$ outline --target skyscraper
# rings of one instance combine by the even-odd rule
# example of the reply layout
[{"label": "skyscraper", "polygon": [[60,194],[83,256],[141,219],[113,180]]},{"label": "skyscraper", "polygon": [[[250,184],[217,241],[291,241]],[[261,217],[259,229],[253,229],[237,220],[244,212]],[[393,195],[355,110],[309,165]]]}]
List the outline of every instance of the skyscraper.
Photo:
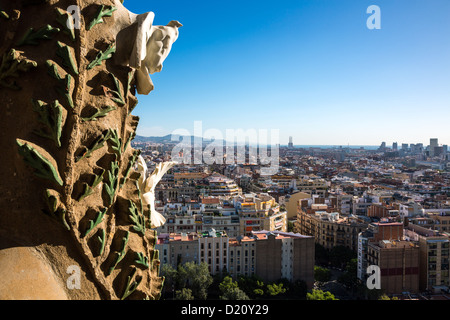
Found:
[{"label": "skyscraper", "polygon": [[291,135],[289,138],[289,140],[288,147],[291,148],[293,148],[293,139]]},{"label": "skyscraper", "polygon": [[393,148],[393,151],[397,151],[398,149],[398,144],[399,143],[395,142],[393,144],[392,150]]},{"label": "skyscraper", "polygon": [[430,157],[433,157],[435,155],[435,151],[434,148],[437,147],[438,147],[438,139],[436,138],[431,138],[430,140],[429,153]]}]

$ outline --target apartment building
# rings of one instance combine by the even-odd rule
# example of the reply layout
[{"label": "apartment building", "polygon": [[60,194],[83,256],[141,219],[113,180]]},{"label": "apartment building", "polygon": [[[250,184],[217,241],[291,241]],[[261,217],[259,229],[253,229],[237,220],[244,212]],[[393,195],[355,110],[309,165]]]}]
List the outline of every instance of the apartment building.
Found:
[{"label": "apartment building", "polygon": [[208,230],[213,228],[219,231],[223,231],[228,234],[229,237],[238,237],[241,233],[241,229],[240,224],[241,226],[239,215],[235,212],[215,213],[210,211],[206,211],[203,215],[202,222],[202,230]]},{"label": "apartment building", "polygon": [[338,194],[337,197],[337,203],[338,211],[343,215],[347,215],[351,214],[353,196],[348,194]]},{"label": "apartment building", "polygon": [[418,225],[412,224],[408,224],[405,228],[405,237],[410,240],[418,243],[420,251],[420,278],[419,287],[421,291],[429,291],[439,293],[443,290],[448,292],[450,283],[449,264],[449,239],[448,235],[442,234],[435,230],[428,229]]},{"label": "apartment building", "polygon": [[293,281],[302,280],[306,282],[308,289],[312,287],[314,280],[314,261],[315,257],[314,238],[292,233],[264,230],[252,233],[251,237],[243,236],[231,238],[224,233],[212,229],[198,234],[159,234],[156,249],[160,251],[160,257],[162,264],[168,264],[175,268],[178,264],[190,261],[197,263],[206,263],[212,275],[228,272],[235,279],[241,275],[248,276],[257,275],[264,281],[277,281],[283,278]]},{"label": "apartment building", "polygon": [[223,232],[219,232],[213,229],[208,230],[210,231],[204,231],[198,239],[199,257],[199,263],[203,262],[207,264],[210,272],[213,275],[219,274],[225,271],[228,271],[229,237]]},{"label": "apartment building", "polygon": [[365,282],[366,278],[366,272],[367,268],[370,264],[368,261],[368,249],[369,243],[378,243],[381,241],[400,241],[404,239],[403,232],[403,223],[390,221],[389,219],[384,219],[379,222],[373,222],[368,225],[367,229],[358,234],[358,242],[357,257],[358,261],[357,268],[357,278]]},{"label": "apartment building", "polygon": [[234,198],[235,205],[239,215],[240,225],[240,234],[250,236],[253,231],[270,230],[287,231],[287,212],[280,210],[280,206],[276,203],[274,198],[265,193],[259,194],[250,193]]},{"label": "apartment building", "polygon": [[383,203],[378,203],[374,204],[371,204],[367,209],[367,216],[373,218],[385,218],[393,216],[398,214],[398,207],[394,206],[387,205]]},{"label": "apartment building", "polygon": [[319,178],[315,179],[306,177],[302,178],[301,176],[296,182],[296,189],[301,192],[307,193],[313,195],[319,195],[323,197],[327,196],[328,189],[329,187],[327,181],[324,179]]},{"label": "apartment building", "polygon": [[312,214],[309,214],[300,209],[297,218],[297,232],[306,235],[314,236],[316,243],[321,245],[327,249],[330,249],[337,246],[344,246],[356,252],[358,247],[358,234],[367,228],[368,223],[354,216],[343,217],[342,218],[338,212],[317,211]]},{"label": "apartment building", "polygon": [[306,282],[308,288],[312,288],[314,281],[314,265],[315,255],[314,238],[298,234],[279,232],[260,231],[252,233],[256,236],[256,275],[267,281],[277,281],[282,278],[292,281],[301,280]]},{"label": "apartment building", "polygon": [[242,193],[241,189],[238,186],[233,179],[230,179],[225,176],[215,173],[205,178],[206,183],[207,183],[206,187],[205,194],[212,196],[236,196]]},{"label": "apartment building", "polygon": [[169,234],[162,234],[158,235],[158,239],[157,243],[155,247],[160,253],[160,259],[162,264],[167,264],[175,268],[176,268],[178,264],[183,264],[187,262],[198,262],[199,253],[198,246],[198,239],[199,237],[197,233],[192,233],[188,234],[184,233],[173,233]]},{"label": "apartment building", "polygon": [[230,239],[229,246],[229,267],[228,271],[235,280],[239,275],[249,276],[255,275],[256,271],[256,242],[254,238],[245,236],[246,237],[239,237]]},{"label": "apartment building", "polygon": [[368,246],[367,255],[368,265],[377,265],[380,269],[380,286],[384,293],[389,294],[399,294],[403,292],[419,293],[419,246],[410,241],[398,241],[382,240],[377,242],[369,242]]}]

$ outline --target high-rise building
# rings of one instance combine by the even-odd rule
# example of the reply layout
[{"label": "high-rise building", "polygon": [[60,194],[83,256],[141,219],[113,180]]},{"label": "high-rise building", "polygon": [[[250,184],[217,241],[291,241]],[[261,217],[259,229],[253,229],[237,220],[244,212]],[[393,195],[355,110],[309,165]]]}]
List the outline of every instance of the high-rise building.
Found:
[{"label": "high-rise building", "polygon": [[398,149],[398,144],[399,143],[395,142],[393,144],[392,150],[393,148],[393,151],[397,151]]},{"label": "high-rise building", "polygon": [[288,147],[291,148],[293,148],[293,139],[291,135],[289,138],[289,140]]},{"label": "high-rise building", "polygon": [[431,138],[430,140],[429,153],[430,157],[433,157],[435,154],[435,147],[438,147],[438,139],[436,138]]}]

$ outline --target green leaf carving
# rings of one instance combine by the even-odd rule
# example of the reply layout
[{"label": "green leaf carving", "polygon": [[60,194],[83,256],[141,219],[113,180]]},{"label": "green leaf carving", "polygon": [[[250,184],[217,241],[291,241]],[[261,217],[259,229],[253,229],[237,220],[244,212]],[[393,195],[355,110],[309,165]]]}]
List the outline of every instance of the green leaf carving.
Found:
[{"label": "green leaf carving", "polygon": [[95,188],[103,181],[105,170],[102,170],[102,173],[99,175],[95,175],[95,177],[93,183],[90,185],[86,183],[82,184],[84,185],[84,190],[80,197],[79,197],[78,201],[80,201],[93,193]]},{"label": "green leaf carving", "polygon": [[102,220],[108,209],[109,208],[106,208],[102,211],[97,212],[97,216],[95,220],[90,220],[89,222],[89,226],[85,232],[82,236],[82,238],[86,237],[98,224],[100,224]]},{"label": "green leaf carving", "polygon": [[71,89],[71,84],[73,77],[68,73],[63,79],[59,74],[56,66],[52,61],[48,60],[47,59],[46,64],[48,68],[48,72],[51,76],[57,80],[58,80],[58,84],[56,88],[56,91],[61,95],[62,95],[71,108],[74,108],[73,99],[72,100],[73,89]]},{"label": "green leaf carving", "polygon": [[108,205],[110,205],[113,203],[118,184],[119,165],[117,161],[113,161],[111,164],[111,169],[108,173],[108,182],[104,184],[104,188],[108,196]]},{"label": "green leaf carving", "polygon": [[72,52],[68,46],[63,43],[59,41],[57,41],[57,47],[56,53],[62,60],[62,61],[64,67],[69,69],[70,72],[77,75],[79,74],[77,65],[76,61],[77,60],[73,57]]},{"label": "green leaf carving", "polygon": [[117,109],[115,106],[106,106],[103,108],[95,108],[96,111],[91,115],[92,116],[82,118],[83,121],[96,121],[97,119],[105,116],[110,112]]},{"label": "green leaf carving", "polygon": [[120,159],[122,152],[122,142],[120,137],[119,137],[116,129],[112,129],[110,135],[111,147]]},{"label": "green leaf carving", "polygon": [[101,229],[101,236],[98,237],[98,239],[101,245],[99,253],[100,257],[103,254],[106,242],[106,233],[104,229]]},{"label": "green leaf carving", "polygon": [[47,25],[36,31],[32,28],[28,29],[28,30],[25,34],[16,44],[17,46],[30,45],[39,45],[41,39],[42,40],[47,40],[52,39],[52,38],[54,34],[59,32],[61,30],[58,28],[54,28],[50,25]]},{"label": "green leaf carving", "polygon": [[138,252],[136,253],[137,257],[137,260],[136,258],[135,263],[142,265],[146,268],[149,268],[148,257],[144,256],[144,254],[140,252]]},{"label": "green leaf carving", "polygon": [[118,252],[116,252],[117,256],[116,259],[112,265],[108,270],[107,275],[110,275],[122,259],[125,257],[126,253],[126,247],[128,243],[129,239],[129,232],[128,230],[126,234],[122,239],[122,249]]},{"label": "green leaf carving", "polygon": [[128,276],[127,280],[127,284],[123,296],[122,294],[121,300],[123,300],[125,299],[134,292],[142,280],[142,278],[138,279],[140,280],[132,281],[132,279],[133,279],[137,269],[135,268],[133,268],[132,273]]},{"label": "green leaf carving", "polygon": [[38,152],[35,148],[25,141],[16,138],[16,142],[19,147],[19,154],[23,157],[25,162],[34,169],[35,175],[41,178],[49,180],[54,182],[61,186],[64,184],[60,177],[57,168],[53,165],[51,161]]},{"label": "green leaf carving", "polygon": [[19,72],[26,72],[32,68],[37,68],[37,62],[25,58],[19,59],[20,55],[16,50],[12,49],[1,57],[0,68],[0,86],[11,89],[15,90],[19,90],[20,88],[15,82],[12,78],[19,78],[20,75]]},{"label": "green leaf carving", "polygon": [[124,175],[123,176],[123,177],[120,184],[120,190],[126,182],[131,171],[138,157],[141,152],[140,150],[135,150],[130,158],[130,160]]},{"label": "green leaf carving", "polygon": [[125,144],[124,145],[123,152],[125,152],[128,147],[130,143],[134,138],[136,136],[136,132],[134,131],[132,132],[131,132]]},{"label": "green leaf carving", "polygon": [[87,30],[91,30],[96,24],[102,23],[104,22],[103,17],[111,17],[113,12],[117,10],[117,8],[112,6],[109,6],[105,7],[104,5],[100,5],[97,11],[96,15],[89,25],[87,29]]},{"label": "green leaf carving", "polygon": [[101,65],[102,61],[111,58],[113,53],[115,53],[116,49],[116,47],[114,43],[111,43],[105,51],[99,51],[96,57],[87,67],[88,70],[93,68],[96,66]]},{"label": "green leaf carving", "polygon": [[7,19],[11,18],[10,17],[5,11],[0,11],[0,17]]},{"label": "green leaf carving", "polygon": [[125,105],[125,101],[122,94],[121,95],[120,84],[117,78],[111,73],[110,74],[113,80],[115,88],[115,90],[112,90],[105,86],[102,86],[104,92],[107,97],[121,105]]},{"label": "green leaf carving", "polygon": [[85,158],[89,158],[93,152],[101,148],[104,144],[109,138],[111,133],[110,134],[110,130],[105,130],[93,143],[89,148],[87,147],[83,147],[84,149],[82,154],[76,157],[75,162],[77,162]]},{"label": "green leaf carving", "polygon": [[143,235],[145,235],[145,229],[146,231],[145,224],[145,219],[143,215],[139,213],[139,211],[136,205],[133,201],[129,200],[129,208],[130,218],[133,223],[134,224],[133,229]]},{"label": "green leaf carving", "polygon": [[61,147],[61,142],[62,122],[62,118],[63,110],[57,99],[51,104],[47,104],[42,101],[38,100],[32,100],[33,110],[38,113],[38,121],[45,125],[45,130],[43,130],[36,132],[39,135],[51,139],[55,142],[58,147]]},{"label": "green leaf carving", "polygon": [[57,17],[57,21],[63,28],[63,32],[70,36],[71,41],[75,41],[75,27],[73,23],[73,20],[70,14],[66,11],[62,9],[58,8],[56,8]]},{"label": "green leaf carving", "polygon": [[44,198],[47,205],[48,210],[44,210],[45,213],[61,222],[67,230],[70,230],[70,227],[66,220],[66,210],[63,206],[60,201],[60,195],[57,191],[49,189],[46,189],[44,193]]}]

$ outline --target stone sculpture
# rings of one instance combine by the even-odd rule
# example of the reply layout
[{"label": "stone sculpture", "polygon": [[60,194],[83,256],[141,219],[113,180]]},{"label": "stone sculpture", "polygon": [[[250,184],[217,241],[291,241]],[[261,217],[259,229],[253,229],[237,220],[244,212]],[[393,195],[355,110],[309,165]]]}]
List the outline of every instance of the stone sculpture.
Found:
[{"label": "stone sculpture", "polygon": [[145,161],[142,156],[139,155],[138,162],[138,171],[141,175],[138,181],[139,188],[142,195],[143,204],[150,207],[150,222],[152,227],[156,228],[161,226],[165,223],[165,219],[160,213],[156,211],[155,206],[155,188],[166,172],[176,164],[175,162],[169,162],[159,163],[151,175],[147,176],[148,169]]},{"label": "stone sculpture", "polygon": [[[141,169],[135,170],[140,152],[132,148],[130,143],[136,134],[139,118],[131,114],[137,103],[136,92],[147,94],[154,88],[148,73],[161,72],[162,64],[178,35],[179,23],[174,21],[165,26],[153,26],[154,13],[131,14],[119,0],[0,0],[0,149],[2,153],[0,169],[0,299],[159,299],[164,280],[159,274],[159,252],[155,248],[157,237],[154,227],[162,221],[152,209],[153,197],[148,193],[173,164],[164,164],[149,178],[141,176]],[[139,181],[145,181],[149,189],[139,187]]]},{"label": "stone sculpture", "polygon": [[[178,28],[183,25],[176,20],[171,21],[165,26],[153,26],[154,12],[137,15],[130,12],[125,9],[123,11],[128,11],[128,15],[124,14],[121,22],[117,24],[116,28],[120,30],[117,35],[117,49],[115,57],[117,63],[123,65],[133,67],[136,71],[136,86],[138,94],[148,94],[155,88],[149,75],[162,70],[164,60],[166,59],[171,50],[173,43],[178,39]],[[116,6],[120,8],[124,8],[120,2],[116,0]]]}]

